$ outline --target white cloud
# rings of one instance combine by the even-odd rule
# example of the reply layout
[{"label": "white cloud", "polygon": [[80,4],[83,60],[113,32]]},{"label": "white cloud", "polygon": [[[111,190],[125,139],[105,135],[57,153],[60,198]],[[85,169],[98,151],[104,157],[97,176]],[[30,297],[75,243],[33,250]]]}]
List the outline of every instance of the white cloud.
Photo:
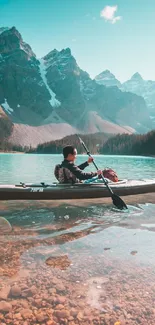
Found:
[{"label": "white cloud", "polygon": [[117,5],[115,6],[105,6],[103,10],[101,11],[100,16],[104,18],[106,22],[107,21],[108,21],[112,23],[113,24],[115,24],[117,21],[121,20],[122,17],[120,16],[115,16],[115,15],[117,11],[117,7],[118,9]]}]

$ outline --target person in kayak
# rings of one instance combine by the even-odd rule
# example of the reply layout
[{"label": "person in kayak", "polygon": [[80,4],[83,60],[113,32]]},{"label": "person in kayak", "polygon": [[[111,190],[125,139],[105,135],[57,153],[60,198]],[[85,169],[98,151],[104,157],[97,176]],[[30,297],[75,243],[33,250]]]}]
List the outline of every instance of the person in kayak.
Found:
[{"label": "person in kayak", "polygon": [[63,153],[64,159],[61,164],[57,165],[56,165],[54,173],[59,183],[63,184],[72,184],[79,183],[79,182],[93,178],[95,176],[100,175],[102,174],[102,170],[98,170],[97,172],[83,172],[83,171],[89,164],[93,162],[93,158],[89,157],[87,161],[83,163],[78,166],[73,163],[75,162],[77,155],[77,151],[75,147],[70,145],[67,146],[63,148]]}]

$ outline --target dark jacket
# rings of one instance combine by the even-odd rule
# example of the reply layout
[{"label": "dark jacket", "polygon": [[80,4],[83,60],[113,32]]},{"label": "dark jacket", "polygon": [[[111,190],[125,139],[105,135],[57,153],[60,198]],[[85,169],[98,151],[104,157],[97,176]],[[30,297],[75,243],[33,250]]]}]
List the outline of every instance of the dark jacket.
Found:
[{"label": "dark jacket", "polygon": [[72,162],[69,161],[65,159],[62,163],[59,168],[58,177],[59,182],[62,183],[68,183],[72,184],[77,183],[80,181],[90,179],[95,176],[97,176],[97,173],[95,172],[83,172],[84,169],[89,165],[88,162],[86,162],[78,166],[77,166]]}]

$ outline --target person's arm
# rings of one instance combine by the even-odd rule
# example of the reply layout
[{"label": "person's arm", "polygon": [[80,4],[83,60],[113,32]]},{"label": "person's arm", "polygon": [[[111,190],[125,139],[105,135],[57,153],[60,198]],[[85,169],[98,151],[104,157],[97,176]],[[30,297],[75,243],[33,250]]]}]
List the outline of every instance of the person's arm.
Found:
[{"label": "person's arm", "polygon": [[89,164],[86,160],[86,162],[79,165],[78,166],[79,169],[84,170],[88,165],[89,167]]},{"label": "person's arm", "polygon": [[74,165],[75,164],[68,164],[67,168],[80,180],[83,180],[90,179],[95,176],[97,176],[97,172],[87,172],[87,173],[82,171],[79,167]]},{"label": "person's arm", "polygon": [[92,163],[94,159],[92,158],[94,157],[89,157],[87,161],[86,162],[79,165],[78,168],[81,168],[79,169],[83,170],[87,167],[88,167],[90,163]]}]

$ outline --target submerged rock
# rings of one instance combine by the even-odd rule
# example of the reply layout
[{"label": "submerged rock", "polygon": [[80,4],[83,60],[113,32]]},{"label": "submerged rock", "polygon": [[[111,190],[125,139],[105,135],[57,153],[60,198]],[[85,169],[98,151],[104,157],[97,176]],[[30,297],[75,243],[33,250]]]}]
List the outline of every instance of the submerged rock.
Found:
[{"label": "submerged rock", "polygon": [[14,287],[13,285],[10,291],[10,296],[13,297],[20,297],[21,295],[21,289],[18,285],[14,285]]},{"label": "submerged rock", "polygon": [[10,312],[12,308],[12,307],[11,303],[5,301],[1,301],[0,304],[0,311],[5,312]]},{"label": "submerged rock", "polygon": [[7,221],[8,220],[3,217],[0,217],[0,234],[7,233],[12,231],[12,227],[10,223]]},{"label": "submerged rock", "polygon": [[65,255],[61,256],[52,256],[46,259],[45,263],[48,265],[53,267],[54,268],[58,268],[63,270],[67,269],[70,265],[71,263],[68,257],[68,255]]}]

